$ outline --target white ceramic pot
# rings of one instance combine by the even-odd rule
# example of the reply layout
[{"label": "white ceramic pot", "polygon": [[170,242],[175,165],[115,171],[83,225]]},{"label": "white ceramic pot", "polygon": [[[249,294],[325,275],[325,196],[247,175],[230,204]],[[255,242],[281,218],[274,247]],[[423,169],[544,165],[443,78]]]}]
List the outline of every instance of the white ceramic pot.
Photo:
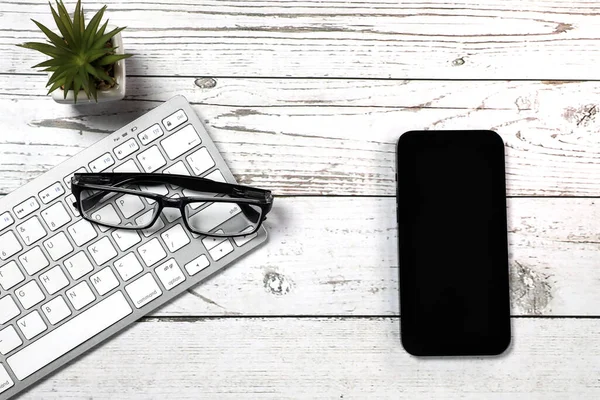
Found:
[{"label": "white ceramic pot", "polygon": [[[126,86],[126,76],[125,59],[118,61],[114,67],[114,72],[116,84],[111,90],[97,91],[98,103],[120,100],[124,98]],[[59,88],[52,93],[52,97],[57,103],[66,104],[74,104],[74,90],[69,90],[65,100],[64,95],[64,91]],[[119,33],[112,38],[112,44],[117,47],[115,54],[124,54],[123,43],[121,33]],[[95,103],[94,97],[90,100],[82,89],[78,95],[76,105],[84,104]],[[115,27],[107,26],[107,33],[116,28]]]}]

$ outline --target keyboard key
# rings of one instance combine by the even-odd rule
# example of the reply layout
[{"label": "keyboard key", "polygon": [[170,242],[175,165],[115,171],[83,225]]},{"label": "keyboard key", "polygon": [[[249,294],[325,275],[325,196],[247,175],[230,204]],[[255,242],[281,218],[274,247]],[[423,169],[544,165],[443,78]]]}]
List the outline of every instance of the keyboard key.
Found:
[{"label": "keyboard key", "polygon": [[170,223],[180,218],[181,218],[181,214],[180,210],[173,208],[164,208],[162,212],[162,214],[167,220]]},{"label": "keyboard key", "polygon": [[66,199],[66,203],[68,208],[70,209],[74,216],[79,217],[80,215],[79,211],[74,205],[74,204],[76,200],[74,196],[73,195],[69,195]]},{"label": "keyboard key", "polygon": [[22,380],[98,334],[130,314],[132,310],[121,292],[117,292],[52,331],[7,359],[7,363],[11,368],[17,379]]},{"label": "keyboard key", "polygon": [[144,213],[135,219],[135,222],[136,226],[146,226],[151,223],[154,218],[155,211],[153,210],[149,210]]},{"label": "keyboard key", "polygon": [[3,365],[0,362],[0,393],[1,393],[7,390],[13,386],[14,384]]},{"label": "keyboard key", "polygon": [[25,278],[23,274],[17,265],[16,261],[12,261],[7,264],[1,267],[0,268],[0,284],[4,290],[8,290],[15,286],[19,283],[25,280]]},{"label": "keyboard key", "polygon": [[131,138],[122,144],[118,146],[114,149],[114,152],[117,158],[117,159],[121,160],[133,153],[139,149],[139,146],[135,140],[135,139]]},{"label": "keyboard key", "polygon": [[[0,354],[5,355],[19,346],[23,343],[13,326],[8,326],[8,327],[0,331]],[[0,378],[0,384],[2,383],[1,376]]]},{"label": "keyboard key", "polygon": [[164,126],[166,127],[167,131],[170,131],[176,128],[184,123],[188,120],[187,116],[183,110],[178,110],[178,111],[172,114],[166,118],[162,121]]},{"label": "keyboard key", "polygon": [[0,231],[1,231],[14,223],[14,219],[12,217],[9,212],[5,212],[0,215]]},{"label": "keyboard key", "polygon": [[92,275],[90,280],[94,286],[99,295],[102,296],[109,292],[113,289],[119,286],[119,282],[110,267],[107,267],[102,270],[96,274]]},{"label": "keyboard key", "polygon": [[215,262],[216,261],[217,261],[233,251],[234,249],[232,245],[229,240],[227,240],[217,246],[213,249],[209,251],[209,253]]},{"label": "keyboard key", "polygon": [[41,214],[44,220],[50,229],[51,231],[55,231],[71,221],[71,218],[67,212],[64,206],[59,202],[45,210]]},{"label": "keyboard key", "polygon": [[73,251],[73,248],[71,244],[64,233],[65,232],[60,232],[52,238],[48,240],[43,243],[45,248],[48,252],[53,261],[57,261],[58,260],[67,254]]},{"label": "keyboard key", "polygon": [[163,131],[158,124],[155,124],[138,135],[139,140],[140,140],[143,145],[146,145],[150,143],[163,135]]},{"label": "keyboard key", "polygon": [[142,272],[143,268],[134,253],[129,253],[124,257],[115,262],[115,267],[117,270],[123,281],[127,281]]},{"label": "keyboard key", "polygon": [[211,173],[204,178],[209,179],[218,182],[226,183],[226,181],[222,174],[219,170],[216,170]]},{"label": "keyboard key", "polygon": [[71,180],[75,173],[86,173],[87,171],[83,166],[67,176],[63,179],[66,185],[67,189],[71,190]]},{"label": "keyboard key", "polygon": [[146,173],[150,173],[154,172],[165,165],[166,161],[159,150],[157,146],[153,146],[142,153],[140,153],[137,157],[142,167]]},{"label": "keyboard key", "polygon": [[49,265],[49,261],[48,260],[39,247],[36,247],[19,256],[19,260],[27,273],[31,276],[35,274],[43,269]]},{"label": "keyboard key", "polygon": [[150,228],[144,229],[142,230],[142,234],[146,237],[148,237],[156,233],[162,229],[165,225],[161,218],[158,218],[154,224]]},{"label": "keyboard key", "polygon": [[15,215],[19,218],[23,218],[40,208],[38,201],[32,197],[27,200],[13,208]]},{"label": "keyboard key", "polygon": [[92,173],[98,173],[103,171],[115,164],[115,163],[114,159],[110,153],[106,153],[100,157],[90,163],[89,166]]},{"label": "keyboard key", "polygon": [[26,245],[30,245],[43,237],[47,234],[45,230],[36,216],[31,218],[17,227],[17,231],[22,239]]},{"label": "keyboard key", "polygon": [[171,253],[175,252],[191,242],[183,227],[178,224],[169,229],[160,235]]},{"label": "keyboard key", "polygon": [[13,232],[10,231],[0,236],[0,259],[5,260],[22,250],[22,246],[21,246]]},{"label": "keyboard key", "polygon": [[[112,204],[108,204],[96,212],[92,214],[92,218],[98,222],[107,224],[112,225],[118,225],[122,222]],[[103,233],[110,229],[109,227],[99,226],[99,228]]]},{"label": "keyboard key", "polygon": [[39,194],[40,198],[44,204],[47,204],[66,193],[60,182],[57,182],[43,190]]},{"label": "keyboard key", "polygon": [[186,159],[194,174],[196,175],[200,175],[207,171],[215,165],[214,161],[205,147],[186,157]]},{"label": "keyboard key", "polygon": [[165,258],[167,255],[156,237],[145,244],[141,246],[138,250],[142,259],[149,268],[159,261]]},{"label": "keyboard key", "polygon": [[192,125],[187,125],[187,126],[163,140],[161,143],[168,157],[173,160],[193,148],[201,144],[201,140],[198,134]]},{"label": "keyboard key", "polygon": [[113,258],[117,256],[118,253],[108,238],[109,237],[104,237],[88,247],[88,250],[94,260],[98,266],[102,265]]},{"label": "keyboard key", "polygon": [[51,324],[55,325],[71,315],[71,311],[62,296],[59,296],[54,299],[46,304],[42,306],[42,310]]},{"label": "keyboard key", "polygon": [[72,279],[75,281],[86,275],[91,272],[94,268],[86,255],[82,250],[71,257],[65,260],[64,264]]},{"label": "keyboard key", "polygon": [[48,294],[53,295],[70,284],[66,276],[59,265],[54,267],[41,275],[39,279],[46,290]]},{"label": "keyboard key", "polygon": [[28,309],[38,304],[45,299],[45,297],[38,285],[35,281],[31,281],[18,289],[17,289],[15,293],[23,308]]},{"label": "keyboard key", "polygon": [[91,223],[85,220],[81,220],[67,229],[71,237],[77,246],[81,246],[89,242],[98,236],[96,231]]},{"label": "keyboard key", "polygon": [[197,232],[209,232],[238,214],[241,213],[241,209],[234,203],[212,203],[191,217],[189,219],[190,225],[194,227]]},{"label": "keyboard key", "polygon": [[93,302],[96,298],[86,281],[82,282],[66,292],[66,296],[76,310],[80,310],[89,304]]},{"label": "keyboard key", "polygon": [[[143,236],[148,237],[157,232],[165,226],[165,225],[161,218],[158,218],[153,225],[149,228],[142,230]],[[135,220],[137,226],[144,226],[151,221],[154,214],[154,210],[150,210],[143,214]]]},{"label": "keyboard key", "polygon": [[137,166],[134,160],[128,160],[128,161],[115,168],[114,168],[113,172],[116,173],[137,172],[141,172]]},{"label": "keyboard key", "polygon": [[[237,246],[240,247],[244,245],[253,239],[257,237],[258,233],[259,232],[256,232],[252,234],[239,237],[234,237],[233,239]],[[243,230],[241,233],[250,232],[255,228],[250,226]]]},{"label": "keyboard key", "polygon": [[141,241],[139,234],[134,230],[115,230],[112,234],[114,240],[121,251],[125,251],[132,247]]},{"label": "keyboard key", "polygon": [[46,325],[38,312],[34,310],[34,311],[17,321],[17,325],[25,337],[28,340],[33,338],[41,333],[47,329]]},{"label": "keyboard key", "polygon": [[168,261],[155,268],[155,271],[159,279],[165,288],[166,290],[170,290],[174,287],[185,281],[185,277],[183,273],[174,259]]},{"label": "keyboard key", "polygon": [[[187,168],[186,167],[183,161],[179,161],[162,171],[164,172],[162,173],[167,174],[184,175],[189,176],[191,175]],[[179,187],[176,185],[170,185],[173,190],[178,190]]]},{"label": "keyboard key", "polygon": [[125,218],[128,219],[141,211],[146,207],[142,201],[140,196],[126,194],[118,198],[116,201],[117,206]]},{"label": "keyboard key", "polygon": [[168,174],[185,175],[189,176],[190,174],[182,160],[172,165],[163,171],[163,173]]},{"label": "keyboard key", "polygon": [[[202,242],[204,246],[207,250],[210,250],[220,244],[228,238],[225,237],[206,237],[202,239]],[[214,234],[222,234],[225,232],[222,230],[218,230],[214,232],[216,233]]]},{"label": "keyboard key", "polygon": [[210,263],[206,255],[201,255],[184,266],[189,275],[192,276],[196,274],[204,269],[210,265]]},{"label": "keyboard key", "polygon": [[125,287],[126,291],[136,307],[136,308],[140,308],[149,303],[160,296],[162,292],[152,275],[148,273],[143,276],[134,282]]},{"label": "keyboard key", "polygon": [[0,299],[0,324],[4,324],[16,316],[20,314],[20,311],[14,300],[10,296],[6,296]]}]

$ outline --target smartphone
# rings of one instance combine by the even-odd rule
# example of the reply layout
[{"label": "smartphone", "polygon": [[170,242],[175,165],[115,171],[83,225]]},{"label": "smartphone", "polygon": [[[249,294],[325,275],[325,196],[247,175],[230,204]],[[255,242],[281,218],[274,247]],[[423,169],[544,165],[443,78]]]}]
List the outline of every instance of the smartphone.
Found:
[{"label": "smartphone", "polygon": [[406,351],[415,356],[472,356],[501,354],[508,348],[511,339],[504,144],[500,136],[492,131],[412,131],[404,133],[399,139],[397,147],[397,222],[398,220],[401,342]]}]

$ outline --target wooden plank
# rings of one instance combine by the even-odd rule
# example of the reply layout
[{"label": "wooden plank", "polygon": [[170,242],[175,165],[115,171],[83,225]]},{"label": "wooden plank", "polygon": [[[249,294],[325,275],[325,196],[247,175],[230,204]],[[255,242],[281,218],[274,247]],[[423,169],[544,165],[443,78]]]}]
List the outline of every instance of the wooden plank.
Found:
[{"label": "wooden plank", "polygon": [[[236,316],[262,315],[273,316],[292,315],[395,316],[399,315],[397,242],[394,198],[327,198],[309,197],[305,198],[276,198],[273,209],[265,224],[270,233],[268,243],[156,312],[155,316]],[[510,269],[511,279],[512,314],[518,316],[547,315],[599,316],[600,292],[597,285],[600,280],[599,256],[600,244],[597,231],[600,209],[597,199],[558,199],[514,198],[508,200]],[[465,236],[465,255],[469,253],[469,238]]]},{"label": "wooden plank", "polygon": [[513,319],[513,342],[509,351],[501,357],[475,358],[418,359],[410,356],[402,349],[399,338],[399,321],[395,318],[367,319],[358,318],[342,319],[233,319],[202,319],[195,322],[139,322],[122,335],[46,380],[22,397],[28,399],[134,398],[221,399],[281,399],[304,398],[350,399],[354,398],[467,399],[597,399],[600,394],[600,319]]},{"label": "wooden plank", "polygon": [[[397,316],[399,312],[396,224],[394,198],[277,198],[267,222],[270,238],[267,244],[157,312],[157,316],[270,315],[342,315],[346,316],[375,315]],[[521,316],[544,315],[600,315],[599,268],[597,222],[600,218],[600,207],[595,199],[519,199],[509,199],[508,208],[512,314]],[[465,257],[469,252],[469,238],[465,237]]]},{"label": "wooden plank", "polygon": [[[124,33],[125,49],[137,55],[128,65],[130,73],[136,75],[183,75],[289,77],[346,77],[452,79],[598,79],[594,67],[599,56],[597,42],[599,35],[598,4],[594,2],[540,2],[536,0],[495,2],[470,1],[402,3],[391,1],[289,1],[267,2],[258,0],[240,2],[207,0],[192,2],[145,0],[130,2],[108,0],[87,3],[88,17],[103,4],[109,4],[108,17],[113,25],[129,27]],[[29,17],[52,26],[47,4],[17,0],[5,0],[0,6],[0,23],[2,29],[0,72],[23,73],[43,57],[13,46],[21,42],[42,39]],[[70,9],[75,1],[67,1]]]},{"label": "wooden plank", "polygon": [[[381,79],[344,79],[312,78],[306,79],[272,78],[220,78],[200,75],[196,77],[167,76],[163,77],[133,76],[127,80],[127,100],[143,100],[149,102],[163,102],[176,95],[183,95],[192,103],[205,106],[254,107],[344,107],[403,108],[482,109],[507,110],[516,112],[535,111],[549,107],[555,101],[560,102],[548,111],[557,112],[568,105],[574,109],[580,103],[584,104],[593,103],[600,93],[600,82],[592,81],[497,81],[407,80]],[[0,98],[17,101],[30,97],[45,97],[47,77],[43,75],[32,75],[22,76],[0,75]],[[89,111],[103,106],[78,105],[75,109]],[[71,107],[51,103],[47,105],[67,110]]]},{"label": "wooden plank", "polygon": [[129,101],[120,102],[117,110],[113,104],[70,107],[55,104],[43,95],[44,77],[38,76],[24,79],[0,75],[0,108],[11,111],[0,115],[3,130],[0,137],[0,192],[11,191],[141,115],[177,93],[186,94],[195,107],[240,183],[267,187],[282,195],[322,194],[363,195],[395,195],[394,169],[395,143],[402,132],[412,129],[493,129],[499,132],[507,144],[507,185],[510,196],[598,196],[600,192],[600,144],[596,138],[600,123],[597,117],[597,98],[600,93],[600,82],[559,83],[503,82],[358,81],[303,80],[201,79],[196,87],[194,78],[130,78]]}]

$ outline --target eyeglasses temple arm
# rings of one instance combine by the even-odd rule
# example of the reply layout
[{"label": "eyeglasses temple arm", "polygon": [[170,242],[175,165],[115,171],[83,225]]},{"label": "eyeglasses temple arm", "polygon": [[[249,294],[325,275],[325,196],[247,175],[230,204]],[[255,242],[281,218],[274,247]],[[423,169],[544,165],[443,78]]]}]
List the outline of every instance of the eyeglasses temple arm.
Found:
[{"label": "eyeglasses temple arm", "polygon": [[236,197],[263,200],[267,200],[271,195],[270,191],[248,186],[219,182],[204,178],[181,175],[170,175],[150,173],[149,174],[129,173],[99,173],[95,174],[85,173],[76,173],[73,178],[73,183],[92,183],[102,185],[114,185],[128,183],[134,184],[138,182],[158,183],[176,185],[186,189],[206,192],[221,193]]}]

